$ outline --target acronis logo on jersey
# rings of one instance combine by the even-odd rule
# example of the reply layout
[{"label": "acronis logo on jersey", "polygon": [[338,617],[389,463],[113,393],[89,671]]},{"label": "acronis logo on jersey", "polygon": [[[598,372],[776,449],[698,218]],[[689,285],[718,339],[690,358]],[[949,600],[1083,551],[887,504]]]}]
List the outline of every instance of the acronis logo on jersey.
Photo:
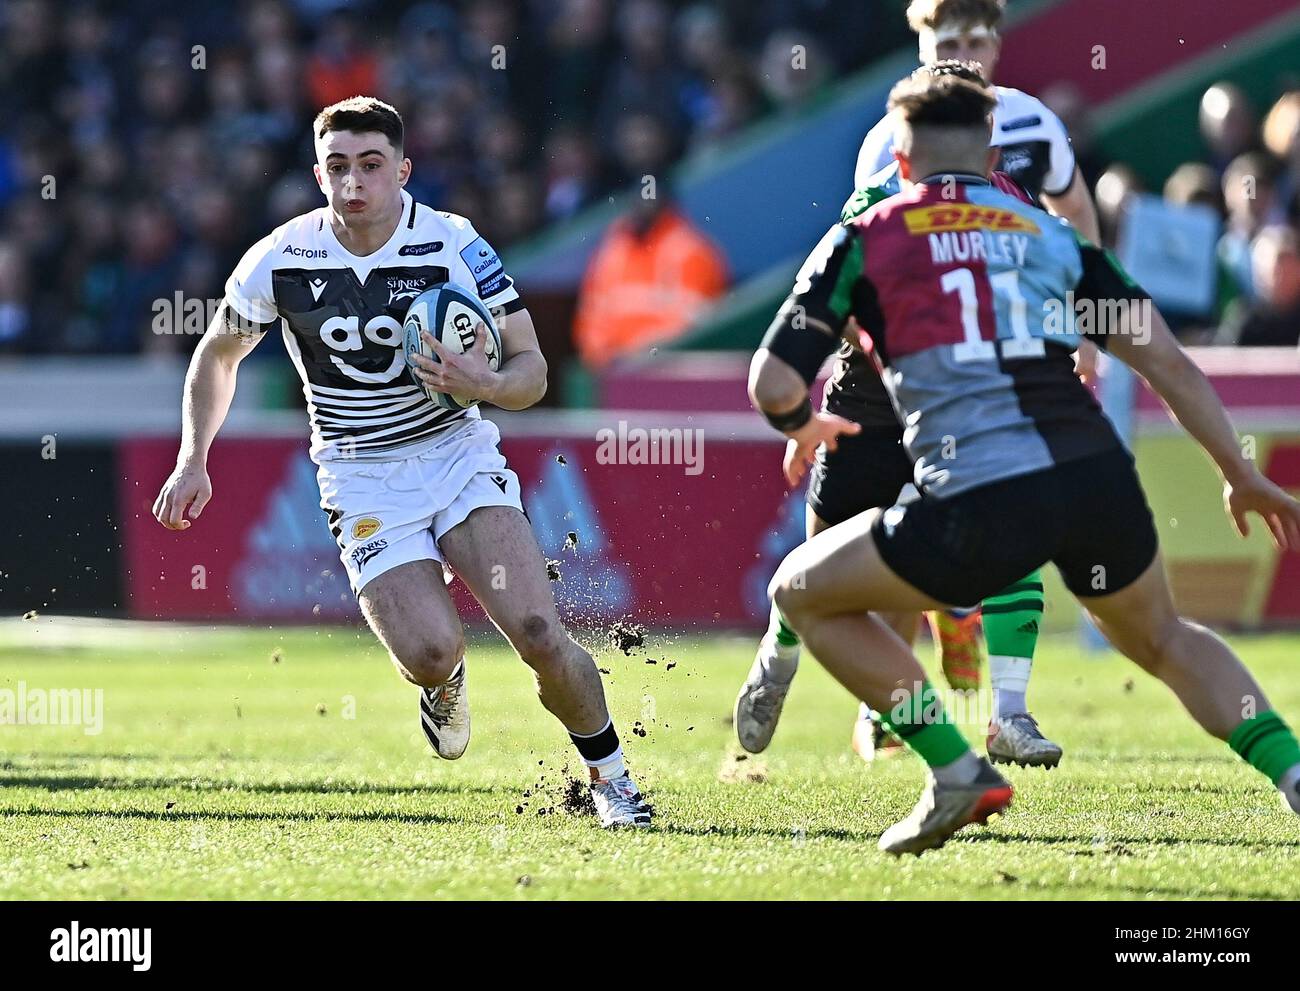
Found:
[{"label": "acronis logo on jersey", "polygon": [[948,231],[989,230],[995,231],[1040,234],[1040,229],[1032,220],[1013,211],[971,203],[958,203],[946,205],[920,207],[908,210],[904,214],[904,220],[909,233],[915,235],[923,235]]},{"label": "acronis logo on jersey", "polygon": [[506,278],[502,263],[496,251],[480,236],[460,252],[460,256],[473,274],[479,295],[485,298],[498,292],[505,287]]}]

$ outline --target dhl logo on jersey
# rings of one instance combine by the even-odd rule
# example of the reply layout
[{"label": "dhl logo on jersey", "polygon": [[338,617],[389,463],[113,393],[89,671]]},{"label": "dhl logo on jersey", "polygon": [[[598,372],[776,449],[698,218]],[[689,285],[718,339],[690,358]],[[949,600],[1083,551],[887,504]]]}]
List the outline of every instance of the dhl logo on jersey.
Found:
[{"label": "dhl logo on jersey", "polygon": [[910,234],[919,235],[950,231],[986,230],[1034,234],[1040,233],[1040,229],[1033,221],[1010,210],[969,203],[956,203],[910,209],[904,212],[904,221]]}]

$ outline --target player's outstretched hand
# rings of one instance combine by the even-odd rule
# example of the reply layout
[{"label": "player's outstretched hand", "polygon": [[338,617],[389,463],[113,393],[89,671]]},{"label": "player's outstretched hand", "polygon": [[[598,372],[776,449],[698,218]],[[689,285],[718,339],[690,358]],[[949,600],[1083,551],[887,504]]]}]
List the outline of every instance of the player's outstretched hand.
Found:
[{"label": "player's outstretched hand", "polygon": [[791,435],[787,445],[783,463],[784,474],[791,487],[797,486],[806,473],[808,467],[814,463],[816,451],[821,444],[825,443],[829,451],[837,450],[839,436],[858,434],[861,429],[860,424],[836,415],[819,411],[797,431]]},{"label": "player's outstretched hand", "polygon": [[173,530],[184,530],[189,528],[192,520],[197,519],[211,498],[213,490],[205,467],[190,465],[178,465],[161,490],[153,506],[153,516],[164,526]]},{"label": "player's outstretched hand", "polygon": [[491,369],[486,355],[487,327],[480,321],[475,327],[475,342],[469,351],[456,354],[426,331],[421,336],[439,360],[434,360],[417,354],[412,356],[417,367],[413,373],[428,387],[436,391],[453,395],[463,400],[491,400],[497,381],[497,373]]},{"label": "player's outstretched hand", "polygon": [[1243,481],[1225,484],[1224,491],[1225,508],[1243,537],[1249,533],[1248,514],[1253,512],[1264,519],[1278,548],[1300,550],[1300,502],[1256,470]]}]

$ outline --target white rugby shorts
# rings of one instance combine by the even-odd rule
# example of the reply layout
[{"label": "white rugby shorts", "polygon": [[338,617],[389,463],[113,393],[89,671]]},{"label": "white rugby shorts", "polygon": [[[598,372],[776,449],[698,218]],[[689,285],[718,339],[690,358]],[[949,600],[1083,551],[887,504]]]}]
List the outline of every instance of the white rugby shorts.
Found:
[{"label": "white rugby shorts", "polygon": [[437,542],[478,507],[507,506],[523,511],[519,481],[498,449],[499,433],[495,425],[484,419],[465,418],[435,437],[433,444],[416,454],[394,461],[330,460],[320,463],[317,474],[323,508],[326,512],[354,593],[358,595],[369,581],[402,564],[419,560],[434,560],[446,564]]}]

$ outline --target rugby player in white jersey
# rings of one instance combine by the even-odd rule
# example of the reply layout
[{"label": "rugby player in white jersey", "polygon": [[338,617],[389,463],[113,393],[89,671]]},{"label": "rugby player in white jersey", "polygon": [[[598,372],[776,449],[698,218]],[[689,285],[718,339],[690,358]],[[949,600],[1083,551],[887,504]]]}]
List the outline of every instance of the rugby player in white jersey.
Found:
[{"label": "rugby player in white jersey", "polygon": [[182,439],[176,467],[157,498],[153,515],[170,530],[187,530],[213,496],[205,461],[234,394],[237,366],[268,331],[280,324],[285,345],[304,383],[323,507],[363,613],[403,677],[420,689],[420,724],[438,756],[459,759],[468,745],[470,729],[462,625],[446,587],[443,564],[460,577],[534,673],[541,702],[564,725],[589,770],[595,808],[603,826],[648,826],[651,812],[627,772],[594,660],[568,635],[557,614],[543,556],[522,507],[519,481],[498,451],[499,433],[476,409],[448,411],[433,403],[405,365],[402,324],[411,299],[436,283],[453,282],[474,290],[495,315],[502,342],[501,366],[493,372],[485,356],[486,328],[479,326],[477,344],[462,356],[429,339],[441,361],[423,360],[417,377],[434,390],[518,411],[536,403],[545,394],[547,368],[528,312],[496,253],[466,219],[418,204],[404,189],[413,166],[403,154],[403,123],[396,109],[371,97],[354,97],[326,108],[314,119],[315,178],[328,204],[291,220],[251,247],[230,277],[221,309],[193,356],[185,384]]},{"label": "rugby player in white jersey", "polygon": [[[858,350],[844,348],[825,404],[828,411],[862,424],[861,436],[846,439],[837,450],[819,450],[809,493],[808,537],[869,507],[868,488],[889,486],[901,434],[875,372]],[[991,145],[1001,150],[995,169],[1011,178],[1053,214],[1068,220],[1079,233],[1096,244],[1100,241],[1096,208],[1074,158],[1067,129],[1039,99],[1014,88],[993,86],[996,97]],[[1042,606],[1042,590],[1035,574],[987,607],[998,610],[996,640],[990,629],[989,663],[993,708],[989,729],[989,753],[1002,761],[1051,767],[1061,759],[1061,747],[1043,735],[1029,711],[1026,698]],[[920,63],[930,66],[951,60],[978,65],[985,81],[993,82],[1000,53],[1003,0],[913,0],[907,11],[908,22],[918,36]],[[744,748],[761,752],[771,740],[800,657],[800,642],[774,611],[737,704],[734,723]],[[979,607],[928,613],[950,687],[967,691],[977,688],[982,660],[978,637]],[[888,114],[869,130],[860,148],[854,175],[855,198],[881,185],[882,176],[895,174],[894,119]],[[883,733],[877,716],[863,704],[852,732],[853,749],[866,760],[900,750],[897,740]],[[1084,340],[1075,354],[1076,370],[1086,382],[1095,375],[1097,348]],[[885,617],[890,626],[909,643],[915,638],[918,616],[904,613]]]}]

